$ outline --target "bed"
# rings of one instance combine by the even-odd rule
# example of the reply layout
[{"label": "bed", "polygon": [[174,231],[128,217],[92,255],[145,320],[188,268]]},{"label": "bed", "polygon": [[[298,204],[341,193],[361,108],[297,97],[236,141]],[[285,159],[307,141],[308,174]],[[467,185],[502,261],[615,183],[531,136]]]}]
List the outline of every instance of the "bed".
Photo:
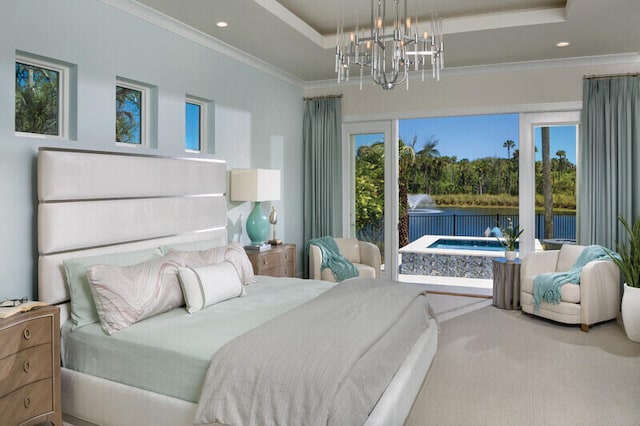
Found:
[{"label": "bed", "polygon": [[[163,312],[108,335],[101,321],[87,320],[82,301],[89,296],[80,294],[69,271],[91,271],[105,259],[127,259],[125,265],[177,253],[225,249],[228,254],[234,244],[228,244],[226,198],[227,174],[225,161],[41,148],[38,154],[37,174],[38,188],[38,299],[61,307],[62,407],[67,421],[79,420],[102,425],[190,425],[203,410],[198,404],[214,364],[210,362],[211,354],[221,361],[223,352],[235,344],[244,346],[249,362],[258,364],[264,360],[246,347],[252,343],[249,337],[270,326],[272,335],[277,335],[280,327],[312,303],[319,304],[338,291],[360,292],[358,288],[311,280],[255,276],[253,284],[242,286],[245,294],[189,314],[183,306]],[[424,327],[415,333],[398,366],[394,367],[380,394],[374,397],[363,423],[369,425],[402,424],[409,412],[437,349],[437,326],[435,318],[426,313]],[[360,289],[380,287],[379,291],[395,292],[400,285],[372,282]],[[384,368],[370,358],[362,369],[383,375]],[[205,339],[196,328],[198,324],[218,324]],[[221,363],[217,366],[224,371],[233,371],[234,365]],[[397,333],[387,332],[392,342]]]}]

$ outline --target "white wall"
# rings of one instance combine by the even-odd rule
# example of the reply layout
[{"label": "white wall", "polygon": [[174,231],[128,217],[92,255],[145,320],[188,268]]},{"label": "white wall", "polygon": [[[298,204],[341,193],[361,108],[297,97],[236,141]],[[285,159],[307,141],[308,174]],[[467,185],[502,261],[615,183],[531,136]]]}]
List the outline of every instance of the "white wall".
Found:
[{"label": "white wall", "polygon": [[[115,77],[120,76],[158,86],[158,120],[156,148],[136,150],[161,155],[184,156],[184,98],[187,93],[215,101],[215,154],[206,156],[228,160],[228,169],[242,167],[283,168],[283,199],[275,204],[279,211],[279,236],[288,242],[296,243],[301,251],[302,241],[302,88],[219,54],[201,45],[124,13],[95,0],[9,0],[0,4],[0,152],[0,271],[0,297],[35,297],[37,248],[36,241],[36,213],[35,160],[38,147],[48,146],[110,151],[131,151],[131,148],[117,148],[114,143]],[[77,65],[77,139],[69,141],[52,141],[14,136],[14,68],[16,49]],[[229,224],[243,226],[251,206],[247,203],[229,205]]]},{"label": "white wall", "polygon": [[427,77],[423,83],[418,76],[411,76],[408,92],[403,84],[390,91],[384,91],[378,86],[374,86],[365,78],[361,91],[357,79],[338,85],[332,83],[312,85],[305,90],[305,96],[318,96],[330,94],[343,94],[342,105],[345,122],[403,118],[423,117],[542,111],[572,108],[582,103],[582,83],[584,75],[636,72],[640,71],[640,55],[621,55],[617,56],[575,60],[513,64],[474,68],[443,70],[440,82]]}]

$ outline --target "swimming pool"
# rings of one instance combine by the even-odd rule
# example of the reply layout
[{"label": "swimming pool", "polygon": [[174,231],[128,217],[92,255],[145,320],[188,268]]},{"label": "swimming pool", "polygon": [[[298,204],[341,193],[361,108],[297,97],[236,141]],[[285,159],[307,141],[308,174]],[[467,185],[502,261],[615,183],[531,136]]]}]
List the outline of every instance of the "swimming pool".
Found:
[{"label": "swimming pool", "polygon": [[[487,239],[467,238],[450,238],[439,238],[427,247],[429,248],[438,249],[461,250],[477,250],[497,252],[503,253],[505,250],[503,246],[494,238]],[[518,248],[518,244],[516,241],[516,252]]]},{"label": "swimming pool", "polygon": [[[426,235],[400,249],[400,274],[489,279],[493,278],[492,267],[492,259],[504,257],[504,249],[494,237],[461,237],[430,235]],[[536,250],[540,244],[536,240]]]}]

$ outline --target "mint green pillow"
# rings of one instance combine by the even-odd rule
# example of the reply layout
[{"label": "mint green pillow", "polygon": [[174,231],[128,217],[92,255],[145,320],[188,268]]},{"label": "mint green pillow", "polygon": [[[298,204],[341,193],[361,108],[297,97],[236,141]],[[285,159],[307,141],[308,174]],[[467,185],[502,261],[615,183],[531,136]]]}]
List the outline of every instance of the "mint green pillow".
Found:
[{"label": "mint green pillow", "polygon": [[88,266],[100,264],[123,266],[128,266],[143,262],[155,257],[162,257],[159,247],[147,250],[109,254],[87,257],[68,259],[63,261],[70,296],[71,312],[71,316],[73,323],[73,329],[89,324],[100,321],[93,298],[88,278],[86,272]]},{"label": "mint green pillow", "polygon": [[169,251],[173,250],[184,251],[200,251],[209,249],[213,248],[222,247],[227,245],[226,237],[221,237],[216,239],[195,241],[190,242],[180,243],[165,245],[160,247],[162,254],[166,255]]}]

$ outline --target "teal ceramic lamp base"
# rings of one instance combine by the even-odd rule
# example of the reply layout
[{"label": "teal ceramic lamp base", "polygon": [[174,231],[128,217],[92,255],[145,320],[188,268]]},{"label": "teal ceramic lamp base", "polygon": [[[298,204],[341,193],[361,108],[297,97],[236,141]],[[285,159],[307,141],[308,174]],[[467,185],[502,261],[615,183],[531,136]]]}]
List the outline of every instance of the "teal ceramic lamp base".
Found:
[{"label": "teal ceramic lamp base", "polygon": [[259,246],[263,245],[268,235],[269,227],[269,222],[267,216],[262,209],[260,202],[256,202],[254,208],[247,219],[246,228],[247,234],[251,241],[251,245]]}]

